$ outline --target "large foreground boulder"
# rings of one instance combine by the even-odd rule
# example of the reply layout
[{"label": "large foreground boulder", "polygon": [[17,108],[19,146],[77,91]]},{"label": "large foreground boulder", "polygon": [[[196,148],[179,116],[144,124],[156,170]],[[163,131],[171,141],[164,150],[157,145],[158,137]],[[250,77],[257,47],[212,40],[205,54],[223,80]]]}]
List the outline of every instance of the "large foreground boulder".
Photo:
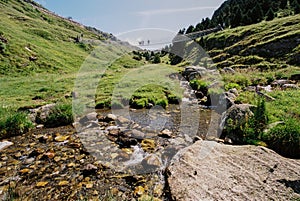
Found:
[{"label": "large foreground boulder", "polygon": [[167,169],[168,177],[168,184],[170,189],[171,197],[175,200],[189,201],[212,200],[296,200],[300,199],[300,160],[295,160],[284,158],[267,148],[254,146],[234,146],[219,144],[215,142],[205,141],[199,141],[192,145],[182,150],[174,157]]}]

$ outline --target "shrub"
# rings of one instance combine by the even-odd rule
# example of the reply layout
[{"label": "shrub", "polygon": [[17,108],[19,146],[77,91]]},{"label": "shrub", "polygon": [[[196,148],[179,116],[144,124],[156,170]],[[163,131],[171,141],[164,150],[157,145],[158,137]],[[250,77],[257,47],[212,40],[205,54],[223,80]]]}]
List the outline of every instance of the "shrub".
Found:
[{"label": "shrub", "polygon": [[1,108],[0,115],[1,115],[0,122],[0,139],[6,138],[8,137],[20,135],[25,133],[29,131],[33,126],[32,122],[29,119],[27,114],[23,112],[16,112],[6,109]]},{"label": "shrub", "polygon": [[239,90],[241,89],[241,86],[239,84],[235,83],[229,83],[225,85],[225,90],[227,91],[231,89],[235,88]]},{"label": "shrub", "polygon": [[168,97],[168,102],[171,104],[179,104],[179,102],[180,98],[178,96],[171,94],[169,94]]},{"label": "shrub", "polygon": [[244,121],[229,119],[227,120],[226,133],[227,134],[234,134],[239,141],[236,143],[247,144],[256,144],[262,140],[262,134],[268,123],[268,116],[267,114],[265,101],[262,97],[257,100],[257,104],[253,111],[253,116],[246,116]]},{"label": "shrub", "polygon": [[267,133],[263,136],[263,140],[268,144],[269,148],[273,149],[274,150],[280,154],[287,157],[296,158],[300,159],[300,129],[299,120],[298,120],[294,118],[288,118],[285,122],[285,124],[280,124],[273,128]]},{"label": "shrub", "polygon": [[68,103],[59,103],[50,111],[49,115],[46,119],[45,124],[46,127],[55,127],[68,125],[72,124],[74,120],[73,117],[72,104]]},{"label": "shrub", "polygon": [[155,105],[158,105],[164,108],[166,108],[168,105],[168,100],[166,99],[158,99],[155,103]]},{"label": "shrub", "polygon": [[145,108],[148,104],[148,99],[146,98],[143,98],[139,99],[135,99],[131,100],[130,106],[133,108],[140,109]]},{"label": "shrub", "polygon": [[190,85],[193,90],[197,90],[202,92],[203,93],[205,94],[203,95],[207,95],[208,91],[209,83],[202,80],[195,80],[197,79],[193,80],[190,83]]}]

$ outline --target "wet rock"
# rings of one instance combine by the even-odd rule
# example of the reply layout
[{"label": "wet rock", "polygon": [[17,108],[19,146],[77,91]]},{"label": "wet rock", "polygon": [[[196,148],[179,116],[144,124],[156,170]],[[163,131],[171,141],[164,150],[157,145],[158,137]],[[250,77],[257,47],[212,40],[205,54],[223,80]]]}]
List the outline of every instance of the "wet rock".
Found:
[{"label": "wet rock", "polygon": [[131,138],[132,137],[136,139],[144,139],[145,137],[145,133],[142,132],[138,130],[134,129],[133,129],[131,134]]},{"label": "wet rock", "polygon": [[93,113],[90,113],[81,118],[79,121],[80,124],[84,125],[88,124],[88,122],[96,121],[98,120],[97,116],[98,118],[98,114],[95,112],[91,112]]},{"label": "wet rock", "polygon": [[134,146],[138,144],[138,143],[137,139],[133,138],[132,138],[129,136],[123,135],[119,135],[121,136],[118,136],[116,143],[117,144],[121,147],[119,148],[131,148],[129,147]]},{"label": "wet rock", "polygon": [[13,145],[13,143],[9,141],[3,141],[1,142],[0,143],[0,151],[1,151]]},{"label": "wet rock", "polygon": [[105,119],[106,122],[115,121],[117,120],[117,116],[113,114],[108,114]]},{"label": "wet rock", "polygon": [[60,186],[67,186],[69,183],[69,181],[68,181],[62,180],[64,181],[61,181],[57,184]]},{"label": "wet rock", "polygon": [[157,155],[153,154],[149,154],[151,155],[146,156],[143,160],[141,164],[142,164],[145,169],[149,169],[158,168],[162,166],[162,163],[160,159]]},{"label": "wet rock", "polygon": [[43,129],[44,127],[44,125],[42,124],[40,124],[36,126],[36,129]]},{"label": "wet rock", "polygon": [[89,165],[86,165],[84,169],[82,171],[83,176],[85,177],[96,174],[98,169],[95,165],[91,164],[87,164]]},{"label": "wet rock", "polygon": [[140,186],[137,186],[134,191],[134,195],[137,196],[142,196],[145,192],[145,191],[144,187]]},{"label": "wet rock", "polygon": [[142,149],[146,152],[151,152],[155,150],[156,146],[155,140],[149,139],[144,139],[141,143],[141,145]]},{"label": "wet rock", "polygon": [[159,135],[160,137],[167,138],[172,138],[172,133],[173,135],[172,131],[168,130],[169,129],[164,129]]},{"label": "wet rock", "polygon": [[121,124],[127,124],[131,122],[130,120],[124,117],[121,116],[117,118],[117,122]]},{"label": "wet rock", "polygon": [[44,187],[50,182],[38,182],[36,185],[36,187]]},{"label": "wet rock", "polygon": [[54,138],[56,142],[64,142],[70,137],[68,136],[63,136],[58,134],[55,138]]}]

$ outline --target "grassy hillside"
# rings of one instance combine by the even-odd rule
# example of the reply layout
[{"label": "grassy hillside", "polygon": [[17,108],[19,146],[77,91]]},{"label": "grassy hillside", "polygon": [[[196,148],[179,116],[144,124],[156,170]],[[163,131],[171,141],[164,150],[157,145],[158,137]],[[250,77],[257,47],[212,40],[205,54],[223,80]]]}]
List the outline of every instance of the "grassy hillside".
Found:
[{"label": "grassy hillside", "polygon": [[126,52],[127,47],[118,44],[112,45],[104,45],[109,39],[110,35],[92,29],[88,29],[78,23],[70,21],[55,15],[41,7],[35,4],[29,3],[22,0],[0,0],[0,83],[1,89],[0,93],[1,105],[12,107],[30,106],[39,105],[55,101],[72,91],[74,79],[78,70],[87,56],[97,47],[96,62],[106,62],[121,52],[122,48]]},{"label": "grassy hillside", "polygon": [[[230,82],[238,82],[244,87],[251,85],[260,84],[264,85],[269,84],[276,79],[287,78],[292,74],[300,72],[300,23],[299,25],[300,15],[295,15],[266,22],[266,21],[256,24],[247,26],[243,26],[232,29],[227,29],[196,39],[196,40],[206,51],[209,54],[210,58],[195,58],[196,64],[204,65],[204,64],[207,59],[212,60],[214,64],[217,68],[222,69],[225,67],[230,67],[237,71],[237,74],[240,74],[239,80],[234,80],[229,75],[225,75],[225,81]],[[194,49],[188,46],[185,50],[185,55],[191,55],[193,50]]]},{"label": "grassy hillside", "polygon": [[[300,15],[295,15],[266,22],[266,21],[256,24],[247,26],[243,26],[232,29],[226,29],[222,31],[205,36],[196,40],[208,53],[215,66],[221,69],[228,67],[232,68],[237,72],[234,74],[224,74],[223,77],[225,84],[225,89],[234,86],[241,90],[249,86],[263,85],[267,85],[277,79],[288,79],[293,74],[300,73],[300,19]],[[285,92],[273,92],[269,94],[278,98],[275,102],[268,103],[273,121],[279,120],[283,120],[288,116],[299,117],[300,113],[296,105],[300,104],[298,99],[299,95],[299,90],[287,93]],[[254,103],[254,93],[246,92],[242,92],[238,99],[239,102],[248,103]],[[292,111],[296,114],[291,115],[286,111]],[[283,103],[279,108],[275,106]],[[190,54],[187,50],[186,55]],[[206,60],[202,58],[202,62]]]},{"label": "grassy hillside", "polygon": [[216,33],[210,35],[198,40],[201,45],[206,49],[218,67],[237,67],[242,68],[255,67],[263,70],[274,69],[290,66],[299,66],[300,62],[299,58],[300,56],[300,23],[299,25],[300,15],[297,15],[278,19],[268,22],[265,21],[258,24],[247,26],[243,26],[233,29],[229,29]]}]

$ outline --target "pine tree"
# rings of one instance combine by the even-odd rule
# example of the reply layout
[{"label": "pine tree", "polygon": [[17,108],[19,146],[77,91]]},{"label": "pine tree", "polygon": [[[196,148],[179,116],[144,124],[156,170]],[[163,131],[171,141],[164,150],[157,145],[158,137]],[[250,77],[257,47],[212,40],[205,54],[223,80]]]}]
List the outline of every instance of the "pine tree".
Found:
[{"label": "pine tree", "polygon": [[273,20],[275,18],[275,14],[272,8],[270,8],[267,13],[266,16],[266,20],[269,21]]},{"label": "pine tree", "polygon": [[232,18],[230,23],[233,28],[238,26],[241,25],[242,13],[241,9],[239,8],[241,7],[235,7],[237,8],[233,9],[234,10],[232,14],[232,15],[231,19]]},{"label": "pine tree", "polygon": [[186,34],[192,33],[194,30],[194,26],[192,25],[190,25],[186,31]]},{"label": "pine tree", "polygon": [[299,3],[295,1],[294,8],[294,14],[299,14],[300,12],[300,4]]},{"label": "pine tree", "polygon": [[198,23],[195,28],[195,31],[200,31],[204,30],[203,27],[204,26],[200,23]]},{"label": "pine tree", "polygon": [[287,4],[288,0],[281,0],[280,3],[280,7],[281,9],[285,9],[287,6]]},{"label": "pine tree", "polygon": [[253,23],[253,22],[249,16],[249,10],[246,14],[242,15],[241,22],[242,25],[249,25]]},{"label": "pine tree", "polygon": [[263,20],[264,17],[262,9],[260,5],[261,4],[256,4],[256,5],[253,9],[251,13],[251,16],[249,16],[253,22],[253,23],[257,23]]}]

